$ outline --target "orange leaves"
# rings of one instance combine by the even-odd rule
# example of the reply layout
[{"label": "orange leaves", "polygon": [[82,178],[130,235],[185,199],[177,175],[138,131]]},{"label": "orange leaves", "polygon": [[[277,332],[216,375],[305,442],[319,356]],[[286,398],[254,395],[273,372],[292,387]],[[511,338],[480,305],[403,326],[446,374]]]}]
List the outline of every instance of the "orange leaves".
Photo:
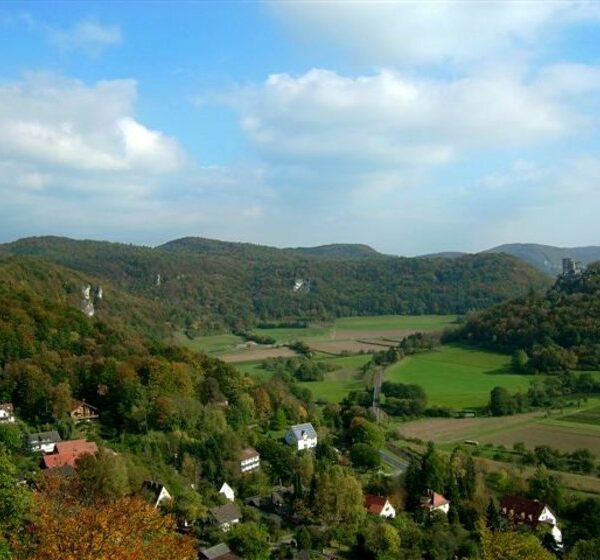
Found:
[{"label": "orange leaves", "polygon": [[42,492],[36,495],[37,514],[33,528],[34,545],[27,560],[192,560],[197,554],[193,541],[176,533],[174,519],[170,516],[164,516],[139,497],[124,497],[111,502],[101,502],[86,507],[69,491],[64,482],[50,480]]}]

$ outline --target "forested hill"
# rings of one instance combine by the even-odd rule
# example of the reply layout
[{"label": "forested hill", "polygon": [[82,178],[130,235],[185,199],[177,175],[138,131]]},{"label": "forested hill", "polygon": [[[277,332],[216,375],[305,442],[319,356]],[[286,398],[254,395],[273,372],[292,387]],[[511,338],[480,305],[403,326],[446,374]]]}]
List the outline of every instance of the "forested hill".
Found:
[{"label": "forested hill", "polygon": [[386,257],[368,245],[358,244],[332,244],[313,247],[279,248],[249,243],[231,242],[195,237],[186,237],[165,243],[157,248],[172,251],[186,251],[204,254],[235,256],[242,256],[250,259],[275,258],[287,255],[322,257],[330,259],[356,259]]},{"label": "forested hill", "polygon": [[[159,306],[157,317],[169,319],[174,325],[207,329],[224,326],[246,328],[259,320],[293,318],[323,319],[337,316],[382,314],[461,313],[484,308],[535,289],[547,287],[547,278],[521,261],[506,255],[469,255],[456,259],[423,259],[380,256],[372,259],[346,259],[309,256],[275,248],[193,239],[182,240],[154,248],[95,241],[82,241],[53,237],[23,239],[0,247],[0,255],[35,256],[108,283],[115,289]],[[124,308],[121,312],[125,320],[129,311]]]},{"label": "forested hill", "polygon": [[[4,288],[24,291],[54,305],[64,305],[81,310],[86,303],[92,305],[93,315],[112,327],[121,329],[129,334],[142,332],[149,336],[161,337],[169,333],[169,328],[164,307],[159,302],[115,288],[112,282],[64,267],[39,257],[29,256],[0,256],[0,288]],[[89,299],[85,300],[84,290],[89,286]]]},{"label": "forested hill", "polygon": [[290,248],[285,250],[302,255],[310,255],[320,257],[339,259],[350,259],[377,258],[386,256],[367,245],[361,244],[330,244],[314,247],[304,247]]},{"label": "forested hill", "polygon": [[532,371],[551,372],[577,368],[582,369],[598,369],[600,365],[600,263],[593,263],[582,273],[558,277],[555,286],[544,295],[531,294],[504,303],[470,317],[458,335],[464,340],[489,348],[514,353],[517,367]]}]

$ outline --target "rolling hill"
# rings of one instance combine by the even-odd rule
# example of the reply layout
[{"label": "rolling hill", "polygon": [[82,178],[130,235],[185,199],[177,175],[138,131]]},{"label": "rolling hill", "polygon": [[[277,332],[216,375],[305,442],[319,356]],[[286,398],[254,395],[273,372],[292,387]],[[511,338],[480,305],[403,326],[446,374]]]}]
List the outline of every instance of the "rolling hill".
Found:
[{"label": "rolling hill", "polygon": [[[313,320],[355,315],[444,313],[459,314],[487,307],[528,291],[547,287],[550,281],[535,269],[512,257],[500,254],[467,255],[456,259],[429,259],[405,258],[380,255],[375,258],[357,258],[356,246],[341,246],[344,250],[316,248],[316,254],[303,254],[302,251],[194,238],[176,240],[155,248],[98,241],[82,241],[57,237],[36,237],[0,245],[0,255],[36,258],[90,278],[132,298],[117,315],[127,321],[128,306],[141,306],[145,317],[152,308],[158,320],[189,329],[205,331],[223,328],[248,328],[260,320],[299,318]],[[370,254],[369,249],[359,245],[359,254]],[[341,253],[349,251],[352,256],[343,259]]]}]

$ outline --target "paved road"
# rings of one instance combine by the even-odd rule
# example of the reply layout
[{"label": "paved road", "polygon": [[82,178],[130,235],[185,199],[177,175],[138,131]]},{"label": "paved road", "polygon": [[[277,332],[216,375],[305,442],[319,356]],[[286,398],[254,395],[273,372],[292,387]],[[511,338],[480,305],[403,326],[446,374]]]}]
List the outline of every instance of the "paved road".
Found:
[{"label": "paved road", "polygon": [[389,465],[395,469],[394,475],[400,474],[404,472],[408,466],[408,461],[398,458],[392,455],[384,450],[380,450],[379,453],[381,458],[383,462]]}]

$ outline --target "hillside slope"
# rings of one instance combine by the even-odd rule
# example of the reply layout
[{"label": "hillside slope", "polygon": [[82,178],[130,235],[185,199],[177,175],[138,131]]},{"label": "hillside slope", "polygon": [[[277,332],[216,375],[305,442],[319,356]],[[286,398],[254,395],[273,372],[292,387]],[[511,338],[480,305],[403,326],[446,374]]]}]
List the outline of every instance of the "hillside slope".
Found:
[{"label": "hillside slope", "polygon": [[[131,333],[142,333],[159,337],[163,336],[169,331],[165,309],[157,302],[118,289],[106,278],[100,279],[89,274],[69,269],[39,257],[25,256],[0,257],[0,287],[35,294],[41,301],[50,302],[55,305],[65,305],[81,310],[85,307],[88,313],[92,311],[95,318],[112,327]],[[85,299],[84,290],[89,287],[89,299]]]},{"label": "hillside slope", "polygon": [[508,352],[524,351],[520,358],[523,367],[533,371],[562,371],[575,368],[584,369],[600,369],[600,263],[593,263],[582,273],[559,277],[554,286],[542,296],[533,294],[514,299],[469,317],[459,334],[462,340],[488,348]]},{"label": "hillside slope", "polygon": [[351,315],[443,313],[461,313],[486,307],[534,289],[544,288],[550,283],[543,275],[513,257],[493,254],[471,255],[456,259],[421,259],[380,256],[372,259],[349,259],[318,257],[268,247],[190,238],[169,243],[155,249],[123,244],[49,237],[26,239],[0,246],[0,254],[17,255],[34,255],[99,279],[130,295],[160,306],[161,314],[177,325],[207,330],[224,326],[245,328],[260,320],[291,318],[320,319]]}]

